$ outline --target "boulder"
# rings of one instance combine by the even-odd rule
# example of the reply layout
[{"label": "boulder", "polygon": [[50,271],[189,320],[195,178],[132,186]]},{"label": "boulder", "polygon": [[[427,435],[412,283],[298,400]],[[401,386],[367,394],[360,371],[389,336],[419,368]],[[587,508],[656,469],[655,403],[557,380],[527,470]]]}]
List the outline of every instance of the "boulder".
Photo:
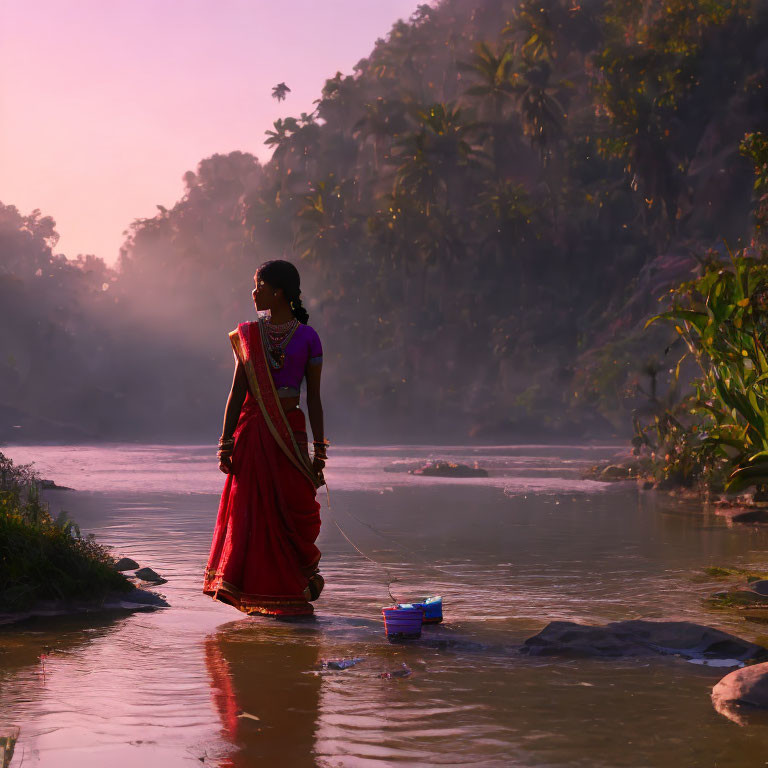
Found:
[{"label": "boulder", "polygon": [[167,580],[165,579],[148,566],[135,571],[135,576],[141,580],[155,584],[160,584],[167,583]]},{"label": "boulder", "polygon": [[168,602],[161,596],[149,590],[137,588],[121,598],[119,602],[122,607],[140,606],[155,607],[160,608],[169,606]]},{"label": "boulder", "polygon": [[632,475],[630,467],[621,465],[608,465],[599,473],[599,480],[608,482],[628,479],[632,477]]},{"label": "boulder", "polygon": [[711,696],[715,710],[737,723],[744,725],[753,722],[768,722],[768,663],[762,663],[735,670],[724,677],[713,687]]},{"label": "boulder", "polygon": [[763,523],[768,522],[768,509],[757,508],[743,511],[736,511],[730,517],[733,522],[744,523]]},{"label": "boulder", "polygon": [[488,477],[488,471],[478,466],[470,467],[466,465],[448,461],[435,461],[429,462],[423,466],[415,469],[409,470],[409,474],[438,477],[458,477],[462,478],[473,477]]},{"label": "boulder", "polygon": [[526,640],[520,652],[532,655],[545,655],[619,657],[662,655],[678,655],[691,659],[731,659],[742,661],[768,659],[768,651],[762,647],[716,629],[688,622],[673,622],[634,620],[611,623],[603,626],[585,625],[563,621],[551,622],[538,634]]},{"label": "boulder", "polygon": [[123,557],[115,563],[113,567],[118,571],[123,571],[134,570],[139,568],[139,564],[131,558]]}]

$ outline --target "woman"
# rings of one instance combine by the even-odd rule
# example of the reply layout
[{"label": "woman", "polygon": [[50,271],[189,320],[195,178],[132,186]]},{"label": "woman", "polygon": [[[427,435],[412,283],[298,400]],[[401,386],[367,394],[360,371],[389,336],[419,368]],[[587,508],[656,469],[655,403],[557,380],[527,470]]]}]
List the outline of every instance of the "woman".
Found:
[{"label": "woman", "polygon": [[[320,553],[315,544],[321,524],[315,489],[322,485],[326,454],[320,387],[323,348],[315,331],[306,324],[309,317],[301,302],[299,273],[290,262],[269,260],[256,271],[253,294],[258,320],[241,324],[230,336],[236,359],[234,379],[226,408],[219,453],[220,469],[227,474],[204,581],[204,593],[246,612],[288,617],[313,613],[310,601],[317,599],[325,583],[318,571]],[[309,458],[304,413],[299,409],[301,381],[306,378],[306,403],[314,440],[314,459]]]}]

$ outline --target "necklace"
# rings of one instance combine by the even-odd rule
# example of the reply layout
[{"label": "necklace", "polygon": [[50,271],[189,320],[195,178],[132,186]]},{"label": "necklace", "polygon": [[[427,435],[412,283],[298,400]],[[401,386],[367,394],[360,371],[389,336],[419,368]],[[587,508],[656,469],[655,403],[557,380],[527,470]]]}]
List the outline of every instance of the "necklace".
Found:
[{"label": "necklace", "polygon": [[268,353],[268,358],[271,366],[275,369],[281,369],[285,361],[285,350],[292,337],[299,325],[298,320],[294,318],[286,323],[278,325],[274,325],[268,322],[264,322],[260,323],[263,343]]},{"label": "necklace", "polygon": [[270,332],[281,332],[290,330],[297,322],[296,318],[292,318],[292,319],[284,323],[280,324],[276,324],[271,322],[271,320],[267,320],[267,327]]}]

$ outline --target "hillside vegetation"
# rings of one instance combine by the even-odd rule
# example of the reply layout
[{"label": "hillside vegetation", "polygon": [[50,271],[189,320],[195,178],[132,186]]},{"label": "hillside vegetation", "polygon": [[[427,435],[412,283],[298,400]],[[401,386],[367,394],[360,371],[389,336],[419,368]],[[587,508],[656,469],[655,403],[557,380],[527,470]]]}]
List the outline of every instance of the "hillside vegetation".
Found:
[{"label": "hillside vegetation", "polygon": [[300,263],[307,307],[326,345],[326,395],[335,437],[376,442],[393,439],[497,439],[606,436],[630,430],[629,412],[646,398],[638,386],[650,369],[669,377],[664,350],[675,333],[661,324],[642,330],[668,288],[698,275],[709,260],[726,258],[724,241],[734,246],[753,237],[753,164],[738,151],[745,133],[768,130],[768,14],[763,3],[740,0],[605,0],[601,2],[443,0],[398,23],[349,74],[338,73],[327,81],[313,112],[279,119],[265,137],[274,154],[265,166],[245,151],[213,156],[185,175],[186,193],[178,203],[132,225],[116,271],[91,258],[73,262],[53,256],[54,224],[41,216],[22,217],[11,207],[0,210],[0,281],[5,360],[0,360],[0,403],[6,410],[5,426],[35,417],[103,436],[198,436],[215,434],[232,365],[224,333],[249,314],[250,279],[258,262],[281,255]]}]

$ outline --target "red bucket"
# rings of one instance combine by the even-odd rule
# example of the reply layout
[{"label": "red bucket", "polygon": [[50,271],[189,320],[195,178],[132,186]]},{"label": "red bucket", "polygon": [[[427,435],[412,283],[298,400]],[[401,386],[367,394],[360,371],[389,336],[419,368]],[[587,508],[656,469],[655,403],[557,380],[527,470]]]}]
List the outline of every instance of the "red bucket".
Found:
[{"label": "red bucket", "polygon": [[386,635],[391,642],[400,640],[420,638],[421,634],[424,612],[423,607],[409,604],[404,604],[381,609],[384,619]]}]

